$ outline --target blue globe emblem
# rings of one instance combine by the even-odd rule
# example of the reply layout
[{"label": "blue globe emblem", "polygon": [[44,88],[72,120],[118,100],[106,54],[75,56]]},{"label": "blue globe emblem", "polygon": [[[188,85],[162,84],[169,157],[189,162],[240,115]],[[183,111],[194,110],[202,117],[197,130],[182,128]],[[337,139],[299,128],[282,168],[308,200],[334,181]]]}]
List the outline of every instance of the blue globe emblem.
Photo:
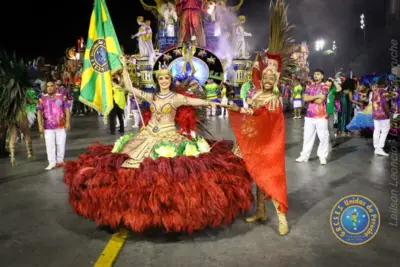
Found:
[{"label": "blue globe emblem", "polygon": [[[208,79],[210,74],[209,68],[206,63],[202,60],[196,57],[192,58],[193,65],[195,69],[194,77],[198,80],[200,84],[204,84]],[[169,68],[171,72],[173,77],[178,77],[182,75],[182,70],[185,62],[184,58],[181,57],[174,60],[170,63]],[[187,71],[191,73],[191,70],[190,65],[187,61]]]},{"label": "blue globe emblem", "polygon": [[62,101],[60,100],[56,100],[56,105],[60,107],[62,106]]},{"label": "blue globe emblem", "polygon": [[106,51],[104,47],[99,47],[96,52],[95,57],[98,64],[102,65],[106,64],[107,60],[107,58]]},{"label": "blue globe emblem", "polygon": [[109,71],[108,57],[107,54],[106,43],[104,39],[97,39],[93,44],[90,50],[90,63],[93,69],[96,71],[101,73]]},{"label": "blue globe emblem", "polygon": [[351,206],[345,210],[342,216],[342,224],[346,231],[352,234],[355,234],[360,233],[365,231],[369,224],[369,216],[366,210],[357,206]]},{"label": "blue globe emblem", "polygon": [[372,240],[379,230],[380,224],[380,214],[376,205],[369,199],[360,195],[351,195],[341,199],[332,209],[330,219],[331,228],[335,236],[344,243],[351,245],[362,245]]}]

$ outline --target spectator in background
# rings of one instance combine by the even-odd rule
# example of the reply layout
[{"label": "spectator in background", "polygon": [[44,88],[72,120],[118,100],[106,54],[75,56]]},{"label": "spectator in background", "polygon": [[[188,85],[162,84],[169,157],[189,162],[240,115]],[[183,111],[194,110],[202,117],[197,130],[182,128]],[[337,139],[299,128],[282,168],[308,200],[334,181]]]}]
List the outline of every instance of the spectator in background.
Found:
[{"label": "spectator in background", "polygon": [[326,82],[326,84],[329,88],[329,93],[327,99],[327,107],[328,121],[328,125],[330,141],[330,151],[334,145],[335,147],[336,135],[337,137],[334,126],[337,116],[337,111],[335,105],[335,97],[337,93],[341,92],[342,88],[340,84],[332,78],[329,78]]},{"label": "spectator in background", "polygon": [[292,95],[293,99],[294,116],[293,119],[301,119],[302,100],[302,94],[303,88],[299,82],[298,80],[294,80]]},{"label": "spectator in background", "polygon": [[48,82],[46,87],[47,93],[40,98],[37,105],[38,115],[38,124],[40,133],[44,135],[48,160],[49,164],[46,168],[46,170],[50,170],[56,167],[60,167],[64,165],[64,161],[66,138],[66,131],[70,131],[70,107],[67,101],[66,97],[56,92],[55,84],[52,81]]},{"label": "spectator in background", "polygon": [[[225,83],[223,83],[221,87],[221,92],[220,90],[221,98],[221,105],[223,105],[227,106],[229,101],[227,95],[227,90],[228,85]],[[228,117],[229,115],[228,111],[223,107],[221,107],[221,115],[219,117],[223,118],[224,116]]]},{"label": "spectator in background", "polygon": [[84,116],[85,111],[84,106],[84,104],[79,101],[80,93],[80,86],[81,85],[77,84],[73,87],[72,91],[73,105],[73,115],[76,116]]},{"label": "spectator in background", "polygon": [[400,82],[398,82],[393,84],[392,95],[392,107],[393,119],[397,119],[400,113]]},{"label": "spectator in background", "polygon": [[345,127],[350,124],[352,118],[353,110],[352,105],[354,104],[352,103],[357,104],[353,97],[353,94],[356,88],[356,81],[353,79],[348,79],[343,82],[342,87],[342,91],[340,94],[340,101],[341,109],[339,113],[338,114],[338,126],[339,134],[343,136],[350,135],[350,131]]},{"label": "spectator in background", "polygon": [[119,123],[119,131],[120,133],[124,133],[124,122],[123,117],[124,113],[124,109],[126,105],[126,100],[125,93],[124,89],[120,86],[120,82],[117,78],[113,78],[112,82],[113,84],[113,94],[114,104],[113,108],[110,113],[109,117],[110,121],[110,130],[112,135],[116,135],[116,117],[118,117]]},{"label": "spectator in background", "polygon": [[64,96],[66,92],[66,89],[64,85],[63,85],[61,80],[59,78],[57,81],[56,79],[55,85],[56,93],[59,94],[63,95]]},{"label": "spectator in background", "polygon": [[225,84],[227,89],[227,95],[228,101],[233,101],[231,100],[235,99],[235,92],[234,88],[231,83],[230,80],[226,80]]},{"label": "spectator in background", "polygon": [[325,166],[329,151],[329,142],[328,119],[326,103],[329,92],[329,87],[323,82],[324,72],[318,68],[314,73],[314,82],[306,87],[303,97],[304,97],[304,101],[309,103],[307,109],[305,120],[304,128],[303,149],[299,158],[296,159],[296,162],[307,162],[310,156],[315,140],[317,134],[320,142],[317,153],[320,160],[320,164]]},{"label": "spectator in background", "polygon": [[373,110],[372,112],[374,123],[373,143],[375,150],[375,155],[384,156],[386,157],[390,155],[383,150],[385,143],[386,139],[390,129],[389,108],[389,101],[385,95],[385,87],[386,85],[384,80],[380,80],[377,84],[372,84],[372,102]]}]

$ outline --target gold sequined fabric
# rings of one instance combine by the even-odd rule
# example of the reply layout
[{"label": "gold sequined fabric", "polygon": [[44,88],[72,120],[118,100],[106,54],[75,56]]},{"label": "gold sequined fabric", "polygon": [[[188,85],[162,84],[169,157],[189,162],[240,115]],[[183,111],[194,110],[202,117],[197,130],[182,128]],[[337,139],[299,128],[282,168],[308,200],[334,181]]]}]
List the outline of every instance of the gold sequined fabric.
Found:
[{"label": "gold sequined fabric", "polygon": [[232,150],[232,151],[234,154],[235,155],[238,157],[242,158],[242,154],[239,147],[237,143],[235,141],[235,144]]},{"label": "gold sequined fabric", "polygon": [[138,168],[141,162],[147,157],[151,157],[153,149],[156,145],[162,142],[171,142],[178,145],[187,138],[177,132],[174,124],[159,126],[149,124],[146,128],[132,139],[128,141],[120,153],[124,153],[129,155],[130,159],[126,160],[122,166],[122,167],[127,168]]},{"label": "gold sequined fabric", "polygon": [[269,111],[270,110],[274,110],[279,107],[282,104],[279,98],[274,94],[267,95],[265,96],[264,94],[260,94],[254,99],[253,106],[255,108],[257,108],[262,107],[267,105]]},{"label": "gold sequined fabric", "polygon": [[129,155],[130,159],[126,160],[122,166],[125,168],[138,168],[142,161],[147,157],[152,157],[153,150],[156,145],[162,142],[171,142],[176,145],[178,145],[187,138],[176,131],[175,121],[176,109],[174,101],[176,94],[171,95],[173,96],[162,99],[156,97],[154,101],[152,101],[150,108],[152,115],[148,125],[137,135],[127,142],[121,152]]}]

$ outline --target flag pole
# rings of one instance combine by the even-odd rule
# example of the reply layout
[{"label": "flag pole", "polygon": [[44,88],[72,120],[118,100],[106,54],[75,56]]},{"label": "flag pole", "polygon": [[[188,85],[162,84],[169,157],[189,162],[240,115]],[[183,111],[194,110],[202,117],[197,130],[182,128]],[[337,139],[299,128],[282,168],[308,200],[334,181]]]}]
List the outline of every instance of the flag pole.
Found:
[{"label": "flag pole", "polygon": [[[134,97],[135,102],[137,106],[137,108],[139,112],[140,118],[142,123],[142,127],[145,127],[145,125],[143,117],[138,101],[136,96],[134,92],[132,92],[132,93]],[[133,84],[131,78],[129,74],[129,72],[125,73],[125,75],[127,75],[130,83],[133,87]]]}]

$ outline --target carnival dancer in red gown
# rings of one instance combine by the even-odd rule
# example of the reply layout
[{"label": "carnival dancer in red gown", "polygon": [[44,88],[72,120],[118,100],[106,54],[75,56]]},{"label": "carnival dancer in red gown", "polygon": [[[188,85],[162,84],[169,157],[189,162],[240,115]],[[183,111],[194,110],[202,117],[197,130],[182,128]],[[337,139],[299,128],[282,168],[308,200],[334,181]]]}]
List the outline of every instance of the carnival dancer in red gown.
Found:
[{"label": "carnival dancer in red gown", "polygon": [[231,124],[236,137],[238,147],[236,153],[244,159],[247,170],[257,186],[257,211],[255,215],[247,218],[247,222],[263,221],[267,220],[264,201],[266,198],[271,199],[277,211],[279,222],[279,234],[286,235],[289,230],[286,218],[288,207],[285,166],[285,127],[282,103],[279,98],[274,94],[273,90],[277,85],[282,69],[282,62],[289,63],[288,59],[290,41],[285,35],[289,26],[287,22],[286,8],[283,0],[277,0],[275,5],[271,3],[271,32],[268,53],[264,54],[267,59],[267,67],[261,71],[261,89],[248,101],[252,108],[240,108],[235,105],[228,107],[231,111],[230,118]]},{"label": "carnival dancer in red gown", "polygon": [[[82,155],[75,161],[68,162],[65,167],[64,181],[69,186],[69,200],[74,211],[80,215],[95,221],[100,225],[107,225],[113,228],[122,226],[138,232],[153,228],[160,228],[168,232],[191,232],[209,227],[215,227],[232,222],[236,216],[247,211],[251,206],[253,197],[251,191],[251,181],[241,158],[234,155],[231,144],[226,141],[211,142],[202,138],[193,138],[189,135],[185,135],[176,129],[175,122],[185,128],[192,128],[196,123],[195,118],[181,113],[185,110],[190,114],[192,107],[215,106],[215,103],[177,93],[171,88],[172,76],[170,70],[160,68],[156,74],[157,80],[157,92],[153,94],[144,92],[131,86],[124,56],[120,58],[124,66],[123,75],[126,91],[150,103],[151,118],[145,121],[146,126],[137,134],[129,134],[122,137],[113,146],[95,145],[90,147],[90,151]],[[182,129],[187,132],[193,129]]]},{"label": "carnival dancer in red gown", "polygon": [[205,47],[206,45],[204,30],[202,22],[202,17],[203,7],[206,1],[207,0],[180,0],[176,2],[176,7],[180,24],[178,45],[182,45],[184,43],[189,43],[192,37],[195,36],[198,43],[197,46]]}]

